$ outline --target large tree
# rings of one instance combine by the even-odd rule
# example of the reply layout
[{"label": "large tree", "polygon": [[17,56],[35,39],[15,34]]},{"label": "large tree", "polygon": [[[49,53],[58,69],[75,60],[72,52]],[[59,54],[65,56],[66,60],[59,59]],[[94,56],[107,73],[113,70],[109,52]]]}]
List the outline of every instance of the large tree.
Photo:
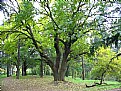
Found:
[{"label": "large tree", "polygon": [[[39,1],[31,2],[27,0],[22,1],[20,0],[18,2],[15,0],[17,3],[17,10],[11,6],[10,6],[14,11],[14,13],[12,13],[8,22],[4,23],[4,28],[1,27],[1,34],[11,34],[16,33],[16,36],[24,35],[26,39],[27,38],[30,39],[38,52],[39,52],[40,57],[49,65],[53,72],[54,80],[55,81],[64,81],[65,74],[67,66],[67,62],[68,62],[70,57],[74,57],[69,54],[77,55],[81,55],[90,52],[88,51],[89,47],[88,40],[90,34],[96,34],[96,23],[96,18],[94,13],[97,11],[96,7],[99,9],[103,9],[104,5],[101,1],[92,3],[85,0],[85,1],[76,0],[70,1],[72,0],[65,1],[67,0],[58,0],[54,1],[54,0]],[[85,44],[85,47],[81,46]],[[78,50],[78,52],[74,53]]]}]

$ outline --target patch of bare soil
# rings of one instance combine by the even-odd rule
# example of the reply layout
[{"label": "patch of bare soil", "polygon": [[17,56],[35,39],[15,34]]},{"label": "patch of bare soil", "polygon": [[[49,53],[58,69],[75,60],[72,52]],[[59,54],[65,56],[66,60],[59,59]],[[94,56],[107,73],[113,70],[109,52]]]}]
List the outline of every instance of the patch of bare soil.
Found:
[{"label": "patch of bare soil", "polygon": [[52,82],[52,78],[39,78],[23,79],[19,79],[19,80],[11,78],[10,76],[9,78],[5,78],[2,82],[2,91],[81,91],[81,87],[80,85],[67,82],[63,83],[63,82],[58,83],[58,85],[56,85],[53,83]]}]

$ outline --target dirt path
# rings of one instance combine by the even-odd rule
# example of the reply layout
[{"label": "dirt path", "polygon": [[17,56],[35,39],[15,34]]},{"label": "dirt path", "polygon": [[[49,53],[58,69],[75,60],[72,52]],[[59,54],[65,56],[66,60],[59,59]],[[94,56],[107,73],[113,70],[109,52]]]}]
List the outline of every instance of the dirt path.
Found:
[{"label": "dirt path", "polygon": [[52,79],[50,78],[51,79],[38,78],[24,79],[19,79],[19,80],[11,78],[5,78],[2,82],[2,91],[80,91],[80,87],[82,86],[71,84],[73,83],[66,83],[56,86],[52,83]]}]

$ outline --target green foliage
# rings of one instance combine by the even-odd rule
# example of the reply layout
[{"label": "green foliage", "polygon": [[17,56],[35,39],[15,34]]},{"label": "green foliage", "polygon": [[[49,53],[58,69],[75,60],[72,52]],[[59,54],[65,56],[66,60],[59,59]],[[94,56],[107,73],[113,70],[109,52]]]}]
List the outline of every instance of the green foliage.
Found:
[{"label": "green foliage", "polygon": [[[87,36],[91,34],[91,37],[98,34],[100,32],[96,30],[97,25],[97,21],[96,21],[92,19],[89,19],[93,17],[93,10],[94,12],[97,7],[102,7],[98,9],[100,9],[101,13],[103,12],[104,4],[99,1],[99,2],[92,4],[89,3],[89,0],[68,0],[70,1],[62,0],[49,0],[38,3],[39,7],[40,8],[36,8],[33,3],[35,2],[31,2],[27,0],[22,0],[24,1],[19,1],[19,10],[13,14],[11,14],[10,19],[6,22],[5,23],[3,27],[0,27],[0,29],[3,32],[1,37],[5,39],[5,43],[4,46],[6,53],[10,55],[13,59],[12,53],[15,53],[14,58],[17,54],[17,48],[16,50],[18,36],[20,37],[21,41],[21,58],[28,61],[29,64],[32,64],[32,67],[36,65],[34,58],[38,58],[39,53],[45,59],[47,63],[53,63],[49,65],[51,65],[55,67],[56,62],[55,61],[57,57],[57,53],[56,49],[54,45],[57,41],[55,41],[56,35],[59,40],[58,47],[59,51],[61,52],[60,61],[64,60],[65,62],[72,55],[74,55],[72,59],[76,56],[84,52],[90,53],[89,49],[92,43],[92,42],[88,43],[88,38],[90,38],[90,36]],[[73,67],[78,69],[80,65],[81,64],[69,60],[73,65]],[[37,55],[35,55],[31,56],[29,50],[33,49],[34,48],[36,52],[38,50]],[[67,57],[62,57],[66,55],[63,55],[63,54],[68,52]],[[8,40],[6,39],[5,38],[7,34],[9,35]],[[93,45],[97,48],[98,46]],[[60,62],[58,63],[62,63],[64,62]],[[37,19],[34,18],[38,17],[37,18]],[[6,48],[10,47],[9,48],[9,49]],[[53,60],[52,61],[52,62],[49,61]],[[9,39],[11,38],[12,40]]]},{"label": "green foliage", "polygon": [[104,76],[111,75],[116,75],[118,72],[119,71],[120,73],[121,69],[120,70],[121,67],[120,62],[120,58],[116,59],[118,58],[112,59],[112,58],[116,56],[116,53],[112,51],[109,47],[107,48],[100,47],[99,49],[95,54],[94,66],[92,72],[92,77],[99,79],[100,79],[100,78],[104,72]]}]

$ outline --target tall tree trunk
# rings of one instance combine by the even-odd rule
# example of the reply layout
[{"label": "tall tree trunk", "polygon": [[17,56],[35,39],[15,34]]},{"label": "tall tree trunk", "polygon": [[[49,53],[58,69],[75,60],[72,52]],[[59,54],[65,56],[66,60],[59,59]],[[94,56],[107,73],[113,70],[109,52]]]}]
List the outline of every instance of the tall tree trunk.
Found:
[{"label": "tall tree trunk", "polygon": [[69,66],[68,64],[67,69],[65,75],[67,78],[69,75]]},{"label": "tall tree trunk", "polygon": [[74,68],[72,68],[72,80],[74,77]]},{"label": "tall tree trunk", "polygon": [[26,60],[25,60],[22,65],[22,76],[26,76],[27,74],[26,69],[27,71],[27,67]]},{"label": "tall tree trunk", "polygon": [[10,71],[9,69],[10,76],[12,76],[12,65],[10,63],[10,69],[9,67]]},{"label": "tall tree trunk", "polygon": [[12,64],[12,70],[11,71],[13,72],[11,72],[13,76],[14,72],[14,66]]},{"label": "tall tree trunk", "polygon": [[82,80],[85,80],[85,72],[84,61],[83,56],[82,58]]},{"label": "tall tree trunk", "polygon": [[18,56],[16,68],[17,68],[16,77],[16,79],[19,79],[20,73],[20,68],[19,70],[20,62],[20,39],[18,39]]},{"label": "tall tree trunk", "polygon": [[7,77],[10,77],[10,64],[11,63],[7,62]]},{"label": "tall tree trunk", "polygon": [[43,62],[44,61],[40,60],[40,76],[42,79],[43,75]]}]

